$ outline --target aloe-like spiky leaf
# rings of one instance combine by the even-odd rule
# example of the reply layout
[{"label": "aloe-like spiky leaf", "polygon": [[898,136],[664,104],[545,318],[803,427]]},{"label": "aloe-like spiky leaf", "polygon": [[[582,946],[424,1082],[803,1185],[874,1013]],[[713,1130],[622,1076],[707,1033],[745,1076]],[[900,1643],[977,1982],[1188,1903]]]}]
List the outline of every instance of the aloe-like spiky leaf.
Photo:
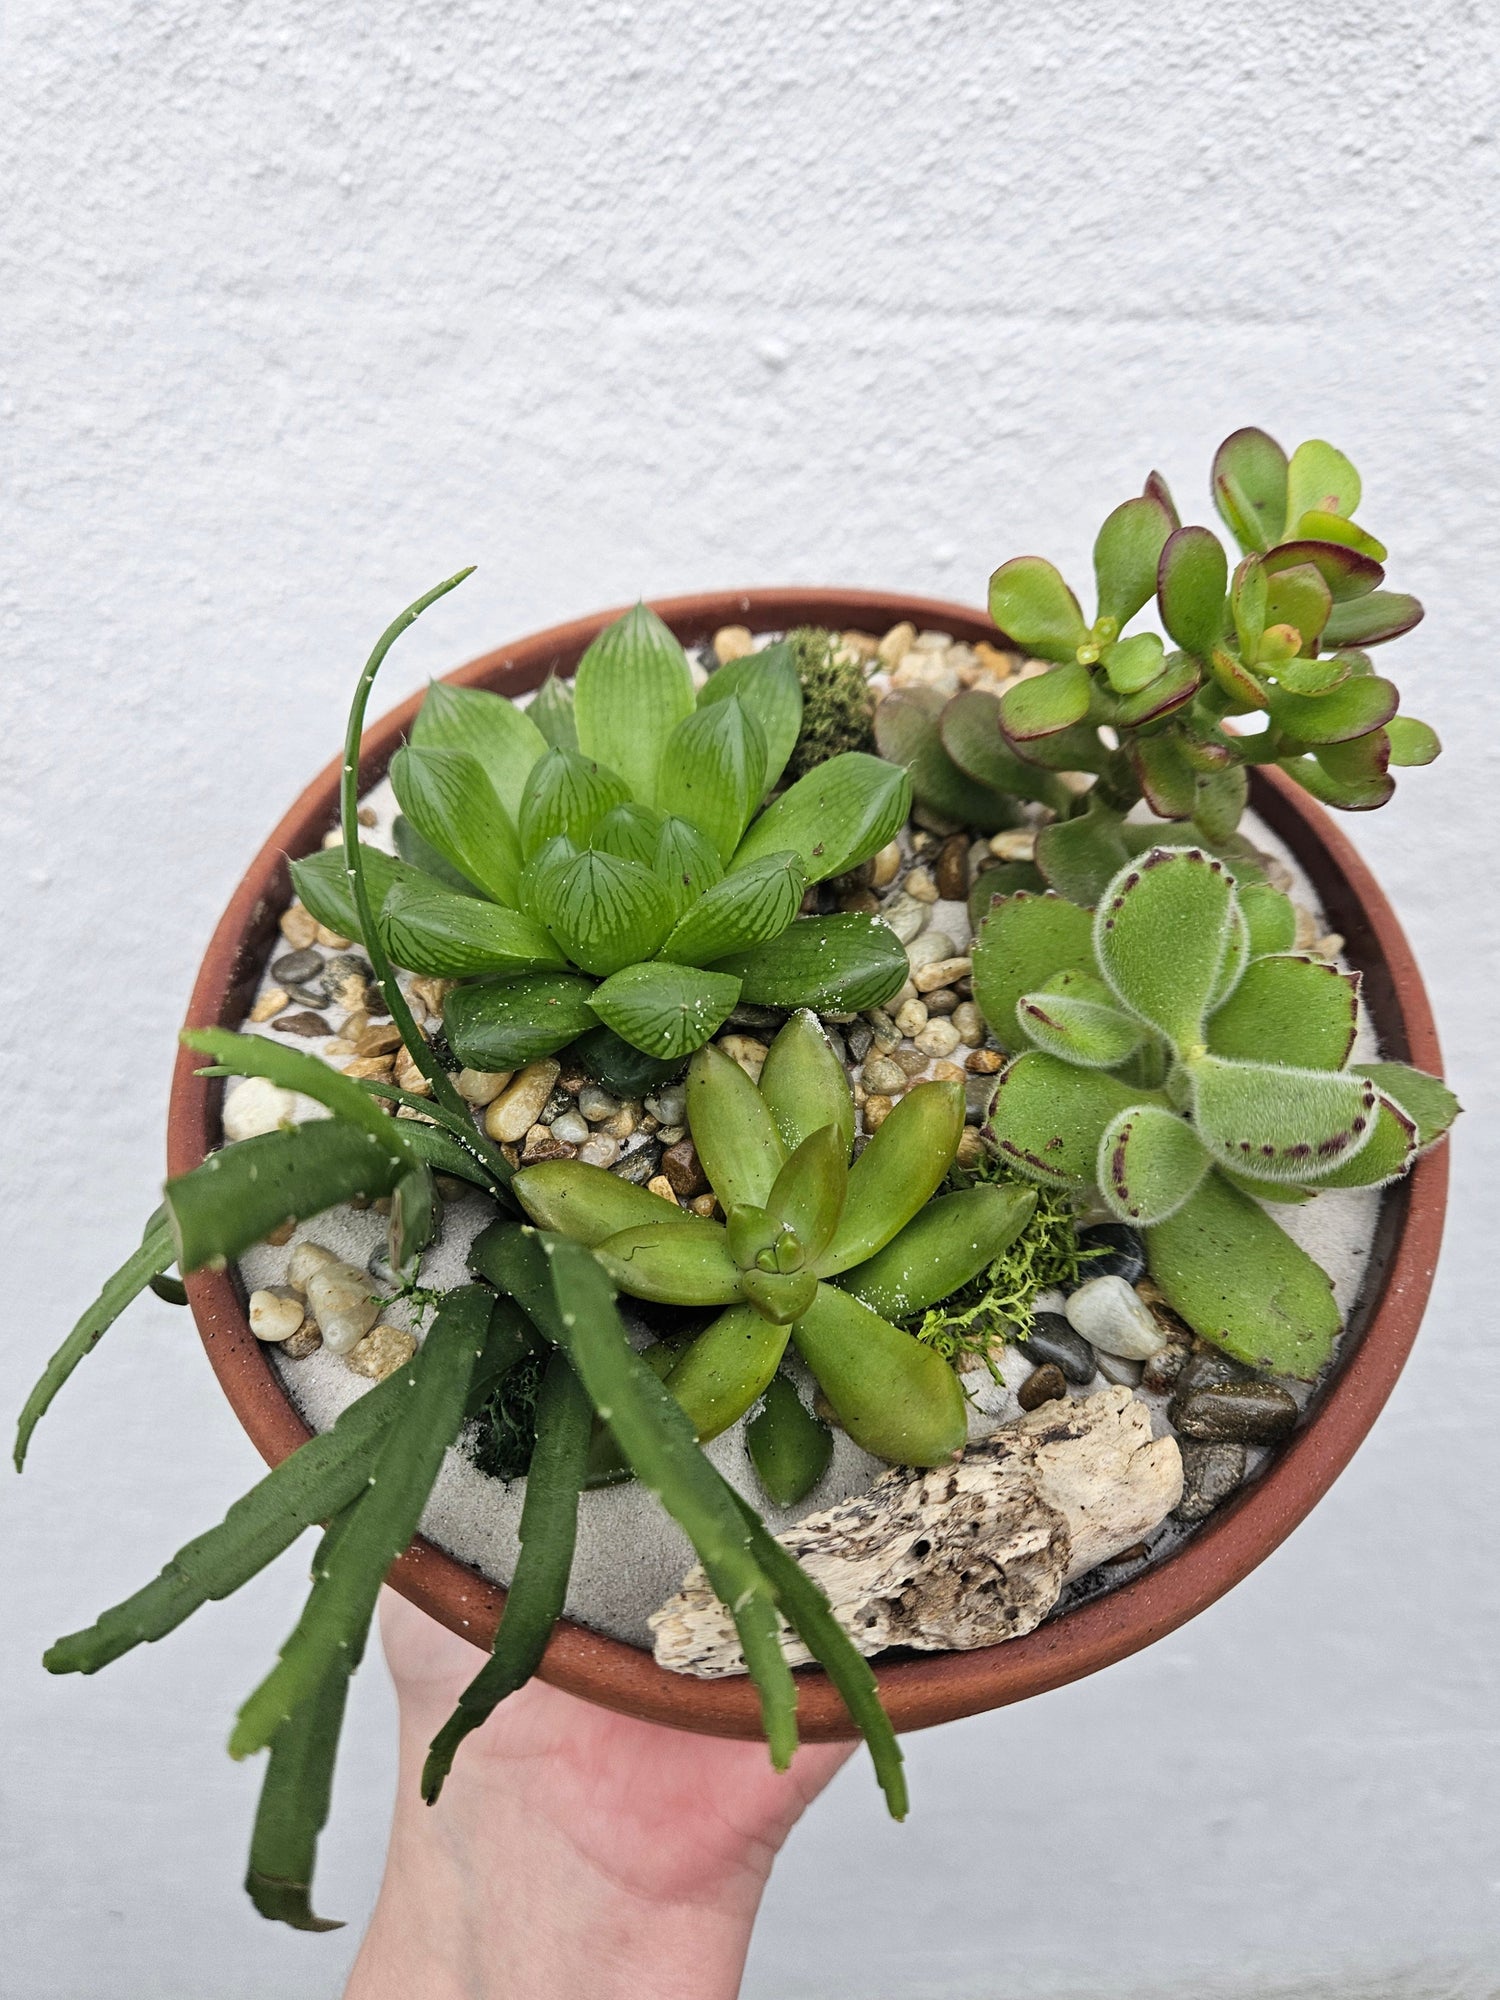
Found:
[{"label": "aloe-like spiky leaf", "polygon": [[1441,742],[1436,732],[1427,724],[1412,717],[1397,715],[1385,725],[1390,748],[1390,764],[1397,767],[1424,766],[1433,762],[1441,752]]},{"label": "aloe-like spiky leaf", "polygon": [[599,822],[612,810],[630,799],[629,785],[615,770],[580,752],[552,749],[539,759],[528,776],[517,811],[520,851],[527,862],[558,836],[565,836],[578,846],[585,846]]},{"label": "aloe-like spiky leaf", "polygon": [[556,899],[548,918],[549,927],[575,965],[603,978],[653,955],[673,924],[670,894],[652,872],[638,864],[588,848],[558,877]]},{"label": "aloe-like spiky leaf", "polygon": [[1424,614],[1421,602],[1409,594],[1378,590],[1360,598],[1340,604],[1331,612],[1323,632],[1324,643],[1331,647],[1355,646],[1364,647],[1380,644],[1402,635],[1419,623]]},{"label": "aloe-like spiky leaf", "polygon": [[989,1133],[1004,1162],[1026,1177],[1059,1188],[1086,1188],[1093,1184],[1100,1140],[1112,1117],[1142,1101],[1142,1093],[1101,1070],[1081,1068],[1042,1051],[1028,1051],[1015,1059],[1001,1075],[989,1117]]},{"label": "aloe-like spiky leaf", "polygon": [[598,821],[590,833],[588,844],[594,848],[654,871],[657,848],[665,816],[653,807],[631,800],[613,808]]},{"label": "aloe-like spiky leaf", "polygon": [[688,1211],[668,1205],[658,1196],[606,1170],[578,1160],[560,1158],[521,1168],[513,1176],[511,1188],[530,1219],[542,1228],[590,1247],[624,1230],[667,1221],[682,1229],[711,1231],[720,1228]]},{"label": "aloe-like spiky leaf", "polygon": [[721,1026],[740,998],[741,984],[736,976],[691,966],[658,962],[630,964],[603,981],[593,992],[589,1002],[595,1014],[628,1043],[660,1059],[682,1058],[701,1046]]},{"label": "aloe-like spiky leaf", "polygon": [[[1017,757],[1009,748],[1001,731],[999,697],[986,689],[973,688],[956,695],[943,706],[937,721],[943,747],[959,770],[989,792],[1037,801],[1061,813],[1072,802],[1065,786],[1052,773]],[[889,703],[883,703],[877,713],[877,741],[881,713]]]},{"label": "aloe-like spiky leaf", "polygon": [[1459,1112],[1460,1106],[1456,1096],[1441,1079],[1399,1062],[1354,1063],[1353,1072],[1369,1080],[1416,1125],[1418,1148],[1424,1151],[1446,1133]]},{"label": "aloe-like spiky leaf", "polygon": [[792,850],[799,855],[807,879],[811,884],[848,871],[886,846],[905,822],[911,806],[911,783],[908,773],[879,757],[855,751],[840,753],[805,774],[755,820],[732,858],[735,870],[769,854]]},{"label": "aloe-like spiky leaf", "polygon": [[762,791],[770,791],[780,780],[800,733],[803,710],[803,694],[791,643],[784,640],[760,651],[726,663],[710,675],[698,692],[697,704],[701,707],[734,694],[761,725],[766,744],[766,767]]},{"label": "aloe-like spiky leaf", "polygon": [[1229,936],[1234,884],[1222,861],[1198,849],[1155,848],[1119,872],[1100,901],[1093,931],[1098,966],[1123,1006],[1163,1033],[1179,1050],[1200,1041],[1203,1017],[1218,980]]},{"label": "aloe-like spiky leaf", "polygon": [[1319,573],[1334,604],[1359,598],[1376,589],[1384,579],[1385,572],[1379,562],[1342,543],[1304,539],[1285,542],[1262,558],[1269,577],[1307,563]]},{"label": "aloe-like spiky leaf", "polygon": [[573,711],[582,755],[606,763],[622,777],[630,795],[647,805],[661,803],[657,791],[666,745],[675,727],[694,711],[692,676],[682,646],[659,617],[641,602],[595,637],[578,664]]},{"label": "aloe-like spiky leaf", "polygon": [[444,1033],[454,1054],[467,1067],[492,1072],[513,1069],[556,1050],[599,1024],[589,1004],[595,982],[579,975],[537,973],[501,980],[479,980],[461,985],[448,995],[444,1005]]},{"label": "aloe-like spiky leaf", "polygon": [[703,1169],[727,1213],[742,1204],[763,1207],[787,1154],[768,1107],[756,1087],[739,1064],[710,1044],[697,1051],[688,1070],[687,1111],[692,1135]]},{"label": "aloe-like spiky leaf", "polygon": [[1182,1207],[1210,1169],[1209,1156],[1189,1123],[1164,1107],[1140,1103],[1116,1115],[1104,1131],[1099,1144],[1096,1179],[1106,1204],[1121,1220],[1138,1227],[1159,1223]]},{"label": "aloe-like spiky leaf", "polygon": [[837,1286],[822,1284],[811,1306],[793,1327],[792,1340],[821,1387],[843,1428],[865,1450],[892,1463],[923,1466],[946,1463],[962,1448],[967,1430],[966,1405],[956,1374],[931,1346],[923,1345]]},{"label": "aloe-like spiky leaf", "polygon": [[564,1354],[555,1350],[548,1361],[537,1400],[535,1437],[518,1531],[519,1552],[489,1659],[460,1694],[456,1710],[432,1741],[421,1776],[422,1796],[430,1804],[436,1801],[462,1740],[486,1721],[500,1702],[531,1679],[540,1667],[548,1641],[564,1607],[575,1547],[579,1500],[587,1467],[593,1412],[589,1397]]},{"label": "aloe-like spiky leaf", "polygon": [[1263,551],[1281,539],[1287,517],[1288,461],[1281,447],[1265,432],[1250,426],[1232,433],[1219,447],[1212,466],[1212,487],[1218,511],[1244,551]]},{"label": "aloe-like spiky leaf", "polygon": [[1210,1017],[1205,1035],[1209,1050],[1218,1056],[1252,1062],[1284,1064],[1303,1069],[1342,1070],[1352,1049],[1357,1025],[1358,978],[1324,961],[1296,954],[1258,955],[1246,969],[1235,990]]},{"label": "aloe-like spiky leaf", "polygon": [[1345,1159],[1353,1159],[1369,1139],[1375,1119],[1378,1090],[1370,1080],[1351,1074],[1205,1055],[1191,1064],[1190,1077],[1194,1123],[1203,1141],[1219,1162],[1266,1180],[1314,1181]]},{"label": "aloe-like spiky leaf", "polygon": [[746,1448],[762,1488],[776,1505],[789,1508],[802,1499],[821,1479],[832,1456],[832,1436],[826,1424],[806,1407],[798,1390],[785,1374],[774,1374],[766,1385],[764,1406],[745,1428]]},{"label": "aloe-like spiky leaf", "polygon": [[1316,1193],[1331,1188],[1369,1187],[1384,1186],[1404,1176],[1419,1154],[1415,1122],[1383,1093],[1378,1102],[1374,1130],[1368,1142],[1354,1159],[1345,1162],[1317,1180],[1311,1191]]},{"label": "aloe-like spiky leaf", "polygon": [[675,727],[664,748],[657,792],[658,802],[669,812],[696,825],[725,865],[735,852],[746,827],[765,794],[769,754],[765,735],[755,715],[732,693],[695,711]]},{"label": "aloe-like spiky leaf", "polygon": [[1071,661],[1088,637],[1088,627],[1074,595],[1053,565],[1038,557],[1018,557],[1006,562],[992,574],[989,589],[989,611],[997,627],[1025,653],[1050,661]]},{"label": "aloe-like spiky leaf", "polygon": [[[914,688],[892,692],[880,703],[875,716],[875,737],[882,756],[910,772],[913,795],[918,802],[945,819],[991,834],[1016,824],[1019,817],[1013,800],[963,770],[947,748],[942,735],[943,699],[934,689]],[[1020,770],[1019,760],[1007,754],[1009,764]]]},{"label": "aloe-like spiky leaf", "polygon": [[1044,673],[1011,682],[1000,697],[1000,716],[1004,734],[1011,745],[1024,746],[1038,738],[1046,738],[1082,722],[1089,713],[1094,686],[1088,668],[1071,660]]},{"label": "aloe-like spiky leaf", "polygon": [[1076,902],[1057,896],[1035,896],[1022,893],[1003,899],[982,922],[972,950],[974,998],[989,1025],[1004,1044],[1014,1047],[1021,1041],[1016,1009],[1022,995],[1045,985],[1055,974],[1065,971],[1085,972],[1094,969],[1091,915]]},{"label": "aloe-like spiky leaf", "polygon": [[682,818],[669,815],[664,820],[658,835],[652,869],[672,899],[674,919],[678,918],[722,879],[724,868],[713,846],[697,828]]},{"label": "aloe-like spiky leaf", "polygon": [[343,1927],[341,1921],[319,1918],[312,1909],[311,1892],[318,1838],[327,1819],[348,1687],[348,1675],[335,1668],[318,1688],[278,1729],[271,1742],[255,1820],[245,1886],[246,1893],[260,1915],[302,1931],[323,1932]]},{"label": "aloe-like spiky leaf", "polygon": [[258,1076],[321,1103],[338,1118],[360,1128],[386,1152],[413,1165],[417,1160],[406,1131],[384,1114],[359,1084],[308,1053],[262,1036],[252,1036],[221,1028],[185,1029],[179,1038],[184,1047],[211,1058],[216,1075]]},{"label": "aloe-like spiky leaf", "polygon": [[947,1297],[978,1276],[1015,1241],[1035,1211],[1036,1191],[1016,1185],[982,1183],[931,1201],[876,1254],[845,1273],[838,1282],[843,1290],[889,1320],[904,1320]]},{"label": "aloe-like spiky leaf", "polygon": [[389,776],[402,810],[423,838],[484,894],[501,904],[513,904],[521,865],[521,851],[514,822],[478,758],[464,751],[406,744],[392,758]]},{"label": "aloe-like spiky leaf", "polygon": [[1310,510],[1322,510],[1348,519],[1357,511],[1361,496],[1361,481],[1356,469],[1347,457],[1323,440],[1311,439],[1299,444],[1293,452],[1288,468],[1287,487],[1287,520],[1295,524]]},{"label": "aloe-like spiky leaf", "polygon": [[1194,657],[1205,658],[1222,639],[1225,627],[1225,599],[1228,582],[1228,560],[1216,536],[1207,528],[1188,526],[1175,530],[1161,550],[1158,572],[1158,596],[1161,619],[1176,644]]},{"label": "aloe-like spiky leaf", "polygon": [[463,1421],[469,1383],[488,1332],[491,1300],[482,1288],[469,1286],[447,1295],[407,1371],[408,1387],[401,1413],[385,1434],[360,1498],[325,1537],[314,1565],[314,1582],[301,1618],[282,1649],[278,1664],[242,1706],[229,1742],[232,1756],[242,1757],[268,1745],[284,1722],[338,1670],[347,1678],[358,1666],[378,1594],[390,1565],[411,1540],[445,1453]]},{"label": "aloe-like spiky leaf", "polygon": [[704,965],[731,953],[763,944],[780,935],[796,917],[806,885],[798,855],[787,850],[731,870],[677,921],[660,948],[660,957],[685,965]]},{"label": "aloe-like spiky leaf", "polygon": [[885,1246],[932,1196],[950,1168],[963,1130],[965,1106],[963,1085],[948,1080],[921,1082],[896,1103],[850,1171],[846,1199],[834,1236],[816,1262],[819,1276],[830,1277],[851,1269]]},{"label": "aloe-like spiky leaf", "polygon": [[1152,685],[1164,671],[1166,657],[1163,642],[1157,634],[1146,632],[1119,641],[1107,649],[1102,658],[1105,674],[1111,688],[1118,694],[1128,696],[1138,694]]},{"label": "aloe-like spiky leaf", "polygon": [[379,913],[389,951],[397,963],[415,972],[439,977],[463,977],[483,973],[512,973],[565,968],[569,962],[545,928],[520,912],[442,888],[398,882],[389,893]]},{"label": "aloe-like spiky leaf", "polygon": [[431,683],[411,733],[411,742],[419,748],[464,751],[476,758],[513,819],[529,772],[548,746],[533,717],[506,698],[481,689],[457,687],[438,681]]},{"label": "aloe-like spiky leaf", "polygon": [[731,1305],[700,1333],[675,1361],[665,1379],[667,1387],[692,1422],[699,1443],[706,1443],[726,1430],[751,1408],[774,1378],[790,1337],[788,1323],[776,1324],[749,1303]]},{"label": "aloe-like spiky leaf", "polygon": [[406,1161],[367,1132],[341,1120],[321,1120],[245,1140],[212,1155],[195,1170],[167,1181],[163,1190],[176,1244],[178,1266],[185,1274],[207,1266],[221,1267],[289,1220],[304,1219],[359,1195],[374,1199],[390,1194],[407,1169]]},{"label": "aloe-like spiky leaf", "polygon": [[1175,525],[1160,503],[1147,494],[1122,503],[1107,516],[1095,541],[1093,557],[1098,594],[1098,611],[1100,618],[1113,618],[1121,629],[1155,593],[1160,553]]},{"label": "aloe-like spiky leaf", "polygon": [[1163,819],[1187,819],[1195,814],[1199,801],[1199,780],[1177,736],[1170,732],[1159,735],[1135,737],[1129,744],[1129,756],[1143,795],[1154,814]]},{"label": "aloe-like spiky leaf", "polygon": [[1021,1032],[1030,1043],[1069,1062],[1092,1068],[1114,1069],[1141,1045],[1146,1032],[1139,1020],[1119,1008],[1105,984],[1092,975],[1067,972],[1056,975],[1043,989],[1023,995],[1016,1006]]},{"label": "aloe-like spiky leaf", "polygon": [[576,751],[579,747],[572,684],[553,673],[543,683],[526,711],[550,748]]},{"label": "aloe-like spiky leaf", "polygon": [[838,1128],[846,1160],[854,1139],[854,1106],[847,1074],[813,1011],[804,1008],[794,1013],[773,1039],[759,1082],[759,1091],[788,1154],[824,1125]]},{"label": "aloe-like spiky leaf", "polygon": [[[341,936],[364,942],[342,851],[330,847],[289,863],[293,890],[316,920]],[[425,887],[433,879],[423,871],[379,849],[360,842],[361,859],[373,907],[378,911],[389,892],[398,884]]]},{"label": "aloe-like spiky leaf", "polygon": [[1296,745],[1315,746],[1347,742],[1382,727],[1394,717],[1400,696],[1392,682],[1374,675],[1347,679],[1327,693],[1303,696],[1276,689],[1269,694],[1272,720]]},{"label": "aloe-like spiky leaf", "polygon": [[770,1214],[795,1234],[808,1260],[816,1260],[829,1243],[844,1207],[849,1178],[848,1151],[840,1125],[832,1122],[800,1142],[782,1167],[765,1202]]},{"label": "aloe-like spiky leaf", "polygon": [[854,912],[797,918],[775,938],[748,950],[729,954],[714,962],[714,971],[735,974],[741,981],[741,997],[746,1003],[790,1008],[809,1007],[825,1012],[854,1012],[882,1004],[893,996],[911,974],[904,948],[889,926],[878,918]]}]

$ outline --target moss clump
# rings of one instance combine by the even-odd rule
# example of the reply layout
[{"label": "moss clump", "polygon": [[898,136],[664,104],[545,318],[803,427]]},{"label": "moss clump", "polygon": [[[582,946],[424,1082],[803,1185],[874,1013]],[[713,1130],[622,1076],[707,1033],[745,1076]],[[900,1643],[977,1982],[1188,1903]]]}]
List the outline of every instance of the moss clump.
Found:
[{"label": "moss clump", "polygon": [[508,1483],[527,1474],[534,1448],[536,1432],[536,1405],[547,1357],[535,1349],[524,1355],[507,1373],[480,1413],[469,1447],[472,1460],[480,1471]]},{"label": "moss clump", "polygon": [[792,782],[831,757],[847,751],[875,752],[873,724],[875,701],[860,662],[845,651],[837,635],[817,628],[801,628],[788,635],[805,698],[801,730],[786,769],[786,781]]}]

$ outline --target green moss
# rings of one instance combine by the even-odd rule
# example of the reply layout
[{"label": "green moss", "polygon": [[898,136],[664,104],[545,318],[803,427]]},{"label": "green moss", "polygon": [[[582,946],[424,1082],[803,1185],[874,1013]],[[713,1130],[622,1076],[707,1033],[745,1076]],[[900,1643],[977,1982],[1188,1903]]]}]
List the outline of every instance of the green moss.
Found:
[{"label": "green moss", "polygon": [[789,635],[804,696],[803,724],[786,770],[786,781],[792,782],[831,757],[847,751],[875,752],[873,721],[875,702],[861,663],[844,652],[837,635],[817,628],[800,628]]},{"label": "green moss", "polygon": [[536,1436],[536,1406],[547,1356],[534,1350],[524,1355],[508,1372],[483,1409],[469,1447],[472,1460],[480,1471],[507,1482],[524,1476],[529,1469]]}]

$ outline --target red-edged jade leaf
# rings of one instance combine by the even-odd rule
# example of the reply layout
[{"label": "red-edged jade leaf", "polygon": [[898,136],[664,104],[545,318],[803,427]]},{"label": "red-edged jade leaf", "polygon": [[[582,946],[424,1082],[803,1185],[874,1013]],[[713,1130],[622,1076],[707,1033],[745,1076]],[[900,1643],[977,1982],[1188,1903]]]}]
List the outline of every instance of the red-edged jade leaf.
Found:
[{"label": "red-edged jade leaf", "polygon": [[[1017,757],[1008,746],[1001,730],[999,697],[990,691],[976,688],[961,693],[947,702],[937,720],[944,749],[962,773],[990,792],[1039,801],[1060,812],[1070,803],[1070,793],[1053,775]],[[880,733],[880,718],[894,698],[888,698],[877,713],[877,738]]]},{"label": "red-edged jade leaf", "polygon": [[1093,683],[1088,668],[1072,661],[1043,673],[1010,684],[1001,697],[1000,712],[1005,735],[1013,742],[1022,745],[1066,729],[1084,720],[1090,709]]},{"label": "red-edged jade leaf", "polygon": [[1395,715],[1400,695],[1393,683],[1379,676],[1351,677],[1324,694],[1295,695],[1278,688],[1270,692],[1270,710],[1273,722],[1298,745],[1317,746],[1347,742],[1383,727]]},{"label": "red-edged jade leaf", "polygon": [[1339,605],[1331,612],[1324,630],[1324,641],[1331,646],[1368,646],[1386,642],[1412,629],[1424,615],[1422,604],[1409,594],[1380,590]]},{"label": "red-edged jade leaf", "polygon": [[1347,519],[1357,510],[1361,496],[1361,482],[1357,470],[1346,456],[1323,440],[1309,439],[1298,445],[1292,455],[1288,468],[1286,487],[1286,514],[1288,523],[1298,523],[1306,512],[1319,509]]},{"label": "red-edged jade leaf", "polygon": [[1093,551],[1100,618],[1112,618],[1121,629],[1148,601],[1156,589],[1157,567],[1163,546],[1175,525],[1162,505],[1150,495],[1141,495],[1117,506],[1102,524]]},{"label": "red-edged jade leaf", "polygon": [[1244,550],[1264,551],[1281,537],[1287,516],[1288,463],[1282,448],[1265,432],[1249,426],[1230,435],[1219,447],[1212,465],[1212,483],[1216,508]]},{"label": "red-edged jade leaf", "polygon": [[1334,603],[1356,599],[1376,589],[1384,579],[1384,571],[1380,563],[1354,549],[1338,543],[1302,539],[1284,543],[1267,553],[1263,560],[1268,576],[1305,564],[1314,567],[1325,582]]},{"label": "red-edged jade leaf", "polygon": [[1024,652],[1051,661],[1073,661],[1078,648],[1087,642],[1088,628],[1076,599],[1055,567],[1039,557],[1019,557],[1006,562],[991,576],[988,607],[996,626]]},{"label": "red-edged jade leaf", "polygon": [[[1019,816],[1012,799],[959,766],[946,746],[941,726],[945,703],[935,690],[909,689],[892,692],[879,704],[875,719],[876,743],[884,759],[909,771],[914,799],[945,819],[989,834],[1015,825]],[[993,735],[996,756],[1010,772],[1022,773],[1025,768],[1005,746],[998,727],[998,698],[988,697],[994,708]],[[1040,773],[1032,772],[1032,780],[1044,782]]]},{"label": "red-edged jade leaf", "polygon": [[1390,748],[1390,764],[1399,767],[1424,766],[1434,761],[1441,751],[1441,744],[1436,732],[1427,724],[1409,716],[1395,716],[1385,725]]},{"label": "red-edged jade leaf", "polygon": [[1161,551],[1158,574],[1158,594],[1161,619],[1176,644],[1197,657],[1206,657],[1224,636],[1228,562],[1221,543],[1208,528],[1189,526],[1174,531]]}]

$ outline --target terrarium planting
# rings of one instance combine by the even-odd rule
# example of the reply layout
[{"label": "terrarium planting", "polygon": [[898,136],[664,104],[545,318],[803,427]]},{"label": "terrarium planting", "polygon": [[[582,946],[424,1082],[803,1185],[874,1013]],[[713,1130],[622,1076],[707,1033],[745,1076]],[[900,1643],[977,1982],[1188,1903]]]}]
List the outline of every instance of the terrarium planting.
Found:
[{"label": "terrarium planting", "polygon": [[[246,1887],[261,1912],[305,1929],[345,1699],[384,1579],[454,1476],[519,1498],[518,1537],[480,1565],[508,1590],[493,1647],[429,1752],[421,1787],[436,1800],[466,1735],[538,1670],[562,1612],[622,1632],[569,1597],[580,1559],[627,1507],[648,1508],[685,1547],[624,1635],[681,1675],[750,1674],[771,1756],[783,1768],[797,1743],[795,1666],[820,1663],[867,1742],[892,1812],[906,1810],[899,1749],[868,1654],[993,1646],[1167,1554],[1267,1462],[1335,1369],[1358,1258],[1322,1267],[1303,1223],[1325,1193],[1366,1231],[1383,1189],[1444,1135],[1458,1107],[1440,1080],[1382,1056],[1338,940],[1248,804],[1250,771],[1273,766],[1322,803],[1364,810],[1391,796],[1390,768],[1438,753],[1364,650],[1413,627],[1421,607],[1382,588],[1384,550],[1354,520],[1360,482],[1340,453],[1239,431],[1217,454],[1213,495],[1244,553],[1236,569],[1209,529],[1183,526],[1158,474],[1103,524],[1092,623],[1051,565],[1025,556],[995,572],[992,636],[969,647],[942,633],[724,629],[694,654],[644,605],[602,629],[567,680],[522,699],[435,682],[388,770],[397,813],[359,780],[366,702],[390,645],[462,576],[420,598],[382,636],[360,678],[348,722],[337,831],[291,866],[296,899],[244,1025],[183,1034],[225,1096],[223,1147],[168,1182],[142,1241],[53,1358],[20,1418],[16,1459],[71,1370],[143,1288],[182,1301],[179,1275],[229,1269],[248,1292],[246,1322],[316,1432],[145,1587],[48,1651],[53,1672],[92,1672],[243,1584],[313,1525],[322,1527],[304,1614],[233,1726],[231,1754],[269,1753]],[[1164,634],[1128,628],[1154,600]]]}]

